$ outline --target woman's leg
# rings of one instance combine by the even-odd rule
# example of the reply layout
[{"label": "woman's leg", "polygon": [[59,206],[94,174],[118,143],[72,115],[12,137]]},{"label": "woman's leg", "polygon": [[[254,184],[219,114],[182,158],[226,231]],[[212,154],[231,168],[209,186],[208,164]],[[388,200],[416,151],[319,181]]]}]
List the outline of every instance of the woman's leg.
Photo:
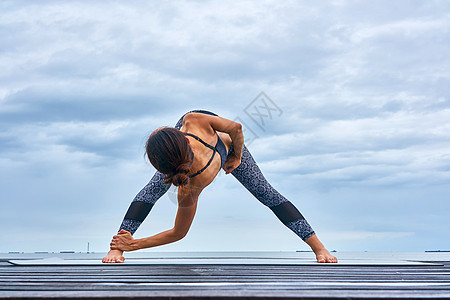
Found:
[{"label": "woman's leg", "polygon": [[166,193],[170,186],[171,185],[164,184],[164,175],[157,170],[154,175],[150,181],[136,196],[129,207],[120,227],[119,230],[123,229],[128,231],[132,234],[134,234],[138,228],[145,219],[149,213],[155,203],[160,198]]},{"label": "woman's leg", "polygon": [[303,216],[292,203],[271,186],[262,173],[246,146],[244,145],[242,152],[241,163],[236,169],[230,173],[251,193],[263,204],[272,210],[279,220],[296,234],[304,241],[315,234],[312,228]]},{"label": "woman's leg", "polygon": [[[164,179],[165,175],[157,170],[150,181],[136,196],[129,207],[120,227],[119,230],[123,229],[128,231],[133,235],[145,219],[158,199],[160,199],[167,191],[170,187],[170,185],[164,184]],[[181,129],[184,115],[178,120],[175,126],[176,129]]]},{"label": "woman's leg", "polygon": [[[236,169],[231,172],[234,177],[240,181],[242,185],[254,195],[261,203],[270,208],[279,219],[284,224],[309,245],[315,254],[317,262],[322,263],[336,263],[337,259],[326,249],[317,237],[314,231],[307,221],[294,205],[273,188],[267,181],[248,150],[244,145],[242,152],[241,163]],[[233,147],[231,147],[230,152],[233,152]]]}]

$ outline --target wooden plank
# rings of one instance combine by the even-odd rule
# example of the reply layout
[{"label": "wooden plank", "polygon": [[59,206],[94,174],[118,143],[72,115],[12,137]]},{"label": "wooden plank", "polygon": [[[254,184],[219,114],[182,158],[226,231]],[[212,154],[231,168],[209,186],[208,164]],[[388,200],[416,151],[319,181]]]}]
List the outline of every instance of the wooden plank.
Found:
[{"label": "wooden plank", "polygon": [[116,298],[147,299],[189,300],[194,299],[219,299],[223,300],[232,299],[286,299],[284,300],[295,299],[313,300],[322,299],[375,299],[379,298],[412,299],[429,299],[433,298],[440,299],[449,299],[450,293],[443,291],[435,292],[431,296],[429,292],[419,292],[391,291],[387,292],[381,291],[295,291],[289,291],[285,293],[278,291],[264,291],[260,292],[256,291],[208,291],[198,290],[196,291],[154,291],[150,293],[147,291],[98,291],[64,292],[59,293],[51,292],[38,292],[34,291],[26,292],[10,292],[0,293],[0,297],[7,297],[11,299],[38,298],[67,298],[74,299],[85,298],[106,299]]}]

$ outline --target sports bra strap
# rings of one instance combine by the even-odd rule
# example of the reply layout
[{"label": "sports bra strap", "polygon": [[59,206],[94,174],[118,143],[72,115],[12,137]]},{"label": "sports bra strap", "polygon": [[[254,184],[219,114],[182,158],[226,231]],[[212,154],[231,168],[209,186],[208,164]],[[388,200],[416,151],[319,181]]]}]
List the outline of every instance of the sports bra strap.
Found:
[{"label": "sports bra strap", "polygon": [[183,133],[190,136],[194,138],[200,142],[204,145],[213,150],[213,153],[210,159],[206,165],[200,170],[193,174],[189,175],[189,178],[195,177],[201,173],[209,166],[213,159],[217,150],[216,147],[214,147],[205,142],[197,136],[190,133],[184,132]]},{"label": "sports bra strap", "polygon": [[194,138],[200,142],[204,145],[213,150],[216,150],[216,148],[205,142],[197,136],[193,134],[185,132],[182,132],[185,134],[190,136]]}]

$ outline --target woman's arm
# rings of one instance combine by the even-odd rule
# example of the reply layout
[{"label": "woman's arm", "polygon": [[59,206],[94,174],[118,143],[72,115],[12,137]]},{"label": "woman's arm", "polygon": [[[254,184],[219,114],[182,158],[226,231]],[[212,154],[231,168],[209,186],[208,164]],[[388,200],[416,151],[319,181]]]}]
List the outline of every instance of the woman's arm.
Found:
[{"label": "woman's arm", "polygon": [[233,147],[233,151],[228,157],[223,167],[227,175],[240,165],[243,146],[244,144],[244,138],[241,124],[221,117],[198,113],[190,113],[184,117],[185,123],[192,122],[197,123],[200,127],[208,129],[209,127],[212,132],[217,131],[228,133],[232,141]]},{"label": "woman's arm", "polygon": [[244,140],[241,124],[228,119],[217,116],[210,115],[198,113],[190,113],[184,117],[185,122],[193,121],[197,122],[204,128],[210,127],[213,130],[223,132],[229,134],[233,142],[234,152],[236,156],[241,157]]},{"label": "woman's arm", "polygon": [[116,235],[114,236],[110,245],[112,250],[132,251],[147,248],[154,247],[174,242],[179,240],[186,236],[194,218],[197,206],[197,201],[191,201],[185,199],[179,200],[179,204],[175,221],[174,227],[171,229],[152,236],[140,239],[134,239],[128,231],[122,230]]}]

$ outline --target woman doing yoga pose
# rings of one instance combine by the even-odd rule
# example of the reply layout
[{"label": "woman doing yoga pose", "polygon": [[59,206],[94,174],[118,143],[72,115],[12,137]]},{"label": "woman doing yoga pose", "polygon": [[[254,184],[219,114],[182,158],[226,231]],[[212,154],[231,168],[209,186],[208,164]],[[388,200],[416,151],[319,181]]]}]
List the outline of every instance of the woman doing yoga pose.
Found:
[{"label": "woman doing yoga pose", "polygon": [[[137,195],[132,202],[120,227],[118,234],[114,236],[110,244],[110,251],[102,261],[106,263],[120,263],[124,261],[123,252],[159,246],[180,240],[187,234],[193,220],[196,211],[198,198],[202,190],[212,182],[222,167],[226,174],[230,173],[251,193],[263,204],[273,211],[280,221],[290,229],[309,245],[316,255],[317,262],[323,263],[327,262],[332,263],[337,261],[322,244],[307,221],[291,202],[284,197],[268,183],[245,145],[241,125],[233,121],[220,117],[212,112],[201,110],[195,110],[187,113],[181,117],[174,128],[168,127],[163,127],[156,130],[150,135],[146,145],[146,150],[148,158],[157,171],[149,182]],[[169,188],[171,184],[178,186],[178,207],[173,228],[155,235],[137,240],[132,236],[146,217],[156,202]]]}]

